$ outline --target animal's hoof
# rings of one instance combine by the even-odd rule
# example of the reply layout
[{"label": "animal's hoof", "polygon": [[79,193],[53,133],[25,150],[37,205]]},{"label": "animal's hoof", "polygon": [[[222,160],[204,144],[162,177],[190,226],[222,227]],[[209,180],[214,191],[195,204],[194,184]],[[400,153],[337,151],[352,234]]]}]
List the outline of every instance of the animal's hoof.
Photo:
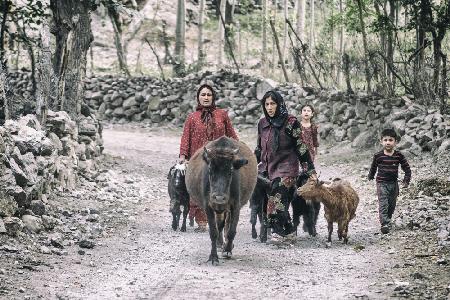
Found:
[{"label": "animal's hoof", "polygon": [[326,242],[326,243],[325,247],[328,248],[330,248],[332,244],[331,242]]},{"label": "animal's hoof", "polygon": [[217,243],[217,247],[221,249],[223,249],[223,241],[221,244],[218,240]]},{"label": "animal's hoof", "polygon": [[223,248],[223,252],[227,252],[231,253],[233,248],[234,248],[234,244],[230,243],[227,243]]},{"label": "animal's hoof", "polygon": [[343,242],[345,243],[343,244],[348,244],[348,238],[344,238]]},{"label": "animal's hoof", "polygon": [[255,239],[257,238],[257,233],[255,229],[252,229],[252,238]]},{"label": "animal's hoof", "polygon": [[190,218],[189,221],[189,226],[192,227],[194,226],[194,218]]},{"label": "animal's hoof", "polygon": [[232,252],[230,251],[223,251],[222,254],[223,257],[229,259],[232,257]]},{"label": "animal's hoof", "polygon": [[219,265],[219,261],[218,256],[216,256],[210,255],[209,259],[208,259],[207,263],[210,262],[211,262],[212,265]]},{"label": "animal's hoof", "polygon": [[186,226],[184,226],[180,228],[181,233],[182,232],[186,232]]},{"label": "animal's hoof", "polygon": [[178,230],[177,229],[177,226],[175,225],[173,225],[171,226],[174,231]]}]

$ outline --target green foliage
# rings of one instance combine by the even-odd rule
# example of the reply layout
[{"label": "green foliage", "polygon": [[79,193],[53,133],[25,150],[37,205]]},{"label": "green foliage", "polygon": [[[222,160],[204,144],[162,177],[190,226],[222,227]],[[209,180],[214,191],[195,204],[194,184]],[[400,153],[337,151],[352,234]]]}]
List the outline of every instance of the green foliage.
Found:
[{"label": "green foliage", "polygon": [[259,36],[262,34],[262,15],[259,13],[250,13],[252,14],[237,15],[235,16],[240,23],[241,29],[242,30],[253,34]]},{"label": "green foliage", "polygon": [[[360,24],[358,6],[356,1],[347,1],[346,4],[345,16],[343,20],[347,30],[347,32],[352,33],[358,33],[358,34],[362,32]],[[363,6],[364,8],[363,13],[363,17],[365,20],[373,15],[373,11],[369,9],[371,2],[370,0],[362,0]],[[376,1],[378,0],[373,0]]]},{"label": "green foliage", "polygon": [[[20,4],[16,4],[9,0],[5,1],[9,3],[9,8],[8,17],[7,21],[20,23],[24,26],[29,25],[32,30],[37,29],[32,25],[40,25],[43,19],[49,16],[46,12],[48,5],[40,0],[27,0],[24,5]],[[0,1],[0,6],[3,6],[3,3],[5,0]]]}]

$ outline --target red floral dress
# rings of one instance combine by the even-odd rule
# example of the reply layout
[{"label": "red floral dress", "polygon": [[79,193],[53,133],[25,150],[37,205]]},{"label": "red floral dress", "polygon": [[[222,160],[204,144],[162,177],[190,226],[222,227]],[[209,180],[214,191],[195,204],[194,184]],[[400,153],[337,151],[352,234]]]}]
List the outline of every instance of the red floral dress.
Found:
[{"label": "red floral dress", "polygon": [[[231,121],[226,111],[221,109],[215,109],[212,113],[215,125],[213,129],[212,139],[208,140],[206,124],[203,123],[201,117],[201,111],[196,111],[190,114],[186,119],[180,145],[180,156],[183,155],[189,160],[195,152],[211,140],[214,140],[222,136],[226,136],[238,140],[238,138],[232,126]],[[196,222],[199,224],[204,224],[208,221],[205,212],[191,200],[190,203],[190,218],[195,217]]]}]

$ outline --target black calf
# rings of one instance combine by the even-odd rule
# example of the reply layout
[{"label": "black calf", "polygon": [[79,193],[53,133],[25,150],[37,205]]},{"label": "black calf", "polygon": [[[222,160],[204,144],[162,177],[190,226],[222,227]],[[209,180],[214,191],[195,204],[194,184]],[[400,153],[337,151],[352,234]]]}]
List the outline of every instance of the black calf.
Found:
[{"label": "black calf", "polygon": [[[292,203],[291,202],[293,213],[293,220],[294,230],[297,235],[297,228],[300,222],[300,216],[303,216],[303,231],[308,232],[310,236],[317,236],[316,225],[320,208],[320,202],[307,201],[296,193],[297,188],[296,188],[294,192]],[[303,173],[298,177],[297,182],[297,187],[301,186],[306,183],[308,179],[307,175]]]},{"label": "black calf", "polygon": [[266,178],[259,174],[257,178],[257,182],[250,201],[251,215],[250,220],[252,227],[252,238],[257,238],[258,236],[256,229],[257,218],[259,219],[260,225],[260,236],[261,242],[265,242],[267,239],[267,229],[264,224],[267,223],[267,209],[268,193],[270,192],[271,184],[270,180]]},{"label": "black calf", "polygon": [[172,222],[172,229],[175,230],[178,228],[181,214],[181,210],[180,206],[183,206],[183,222],[180,231],[185,232],[186,230],[186,219],[190,209],[189,198],[185,182],[185,176],[183,171],[173,166],[171,168],[167,177],[168,181],[168,191],[170,198],[170,211],[172,214],[173,219]]}]

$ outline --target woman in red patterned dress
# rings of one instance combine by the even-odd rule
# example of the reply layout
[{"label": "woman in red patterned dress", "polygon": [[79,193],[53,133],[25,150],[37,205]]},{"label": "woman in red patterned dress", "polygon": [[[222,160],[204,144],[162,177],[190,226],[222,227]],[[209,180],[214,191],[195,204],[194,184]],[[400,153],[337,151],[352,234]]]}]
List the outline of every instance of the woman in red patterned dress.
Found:
[{"label": "woman in red patterned dress", "polygon": [[[189,114],[185,122],[180,147],[180,163],[190,159],[196,151],[210,141],[214,140],[222,136],[226,136],[238,140],[238,138],[232,125],[230,118],[225,110],[216,108],[215,103],[217,97],[215,92],[211,86],[204,84],[197,90],[197,107],[195,112]],[[195,230],[201,232],[207,230],[207,217],[205,212],[191,200],[190,203],[190,218],[194,218],[199,227]]]}]

